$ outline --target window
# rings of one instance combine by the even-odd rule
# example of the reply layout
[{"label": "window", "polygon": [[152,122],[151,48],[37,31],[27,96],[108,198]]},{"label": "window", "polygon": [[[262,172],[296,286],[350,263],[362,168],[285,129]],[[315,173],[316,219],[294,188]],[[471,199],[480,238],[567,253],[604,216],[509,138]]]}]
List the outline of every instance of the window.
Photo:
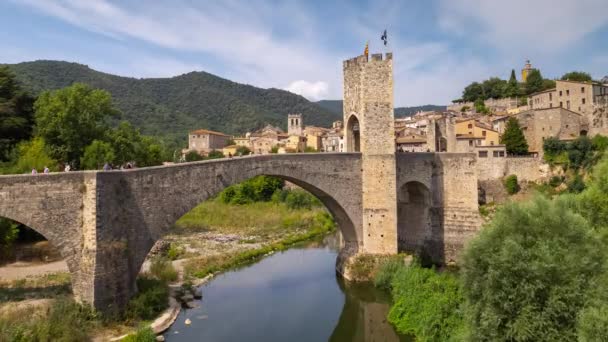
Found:
[{"label": "window", "polygon": [[470,129],[474,126],[473,125],[469,123],[468,126],[469,130]]},{"label": "window", "polygon": [[499,155],[499,151],[493,151],[493,157],[498,157]]},{"label": "window", "polygon": [[549,106],[549,108],[552,108],[552,103],[550,103]]},{"label": "window", "polygon": [[488,151],[479,151],[478,154],[480,158],[487,158],[488,156]]},{"label": "window", "polygon": [[486,137],[487,132],[485,131],[486,130],[482,131],[482,136],[485,137]]},{"label": "window", "polygon": [[560,101],[560,107],[563,107],[563,102]]},{"label": "window", "polygon": [[586,104],[586,99],[584,98],[583,97],[582,102],[583,105]]},{"label": "window", "polygon": [[581,93],[585,93],[585,87],[581,87]]},{"label": "window", "polygon": [[470,132],[469,130],[468,135],[472,135],[473,134],[471,130]]},{"label": "window", "polygon": [[552,98],[552,93],[549,93],[549,99],[551,102]]},{"label": "window", "polygon": [[193,135],[192,138],[196,138],[196,135]]},{"label": "window", "polygon": [[499,155],[500,157],[504,157],[505,155],[505,151],[499,151]]},{"label": "window", "polygon": [[569,96],[569,90],[566,90],[566,95]]},{"label": "window", "polygon": [[494,145],[494,141],[491,141],[490,144],[491,145],[493,146]]},{"label": "window", "polygon": [[561,98],[562,94],[562,91],[559,91],[559,95]]},{"label": "window", "polygon": [[570,102],[568,99],[567,104],[567,109],[570,109]]},{"label": "window", "polygon": [[473,146],[473,140],[469,140],[469,146]]}]

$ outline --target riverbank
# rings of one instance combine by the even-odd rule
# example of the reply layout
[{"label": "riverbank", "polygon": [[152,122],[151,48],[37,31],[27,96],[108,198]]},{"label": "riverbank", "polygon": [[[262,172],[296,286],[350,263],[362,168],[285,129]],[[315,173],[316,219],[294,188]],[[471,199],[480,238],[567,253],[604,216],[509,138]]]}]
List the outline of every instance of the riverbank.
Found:
[{"label": "riverbank", "polygon": [[[193,282],[210,274],[216,274],[255,261],[264,256],[300,242],[312,240],[335,230],[335,224],[324,208],[320,206],[290,209],[286,203],[258,202],[241,205],[228,204],[213,200],[201,204],[177,222],[171,234],[163,238],[142,269],[144,277],[150,277],[151,260],[155,258],[169,259],[178,276],[174,284],[182,281]],[[26,332],[49,318],[57,304],[65,310],[64,302],[73,302],[70,297],[70,278],[68,273],[60,272],[37,277],[3,279],[0,283],[0,340],[12,340]],[[148,321],[161,313],[169,303],[155,303],[154,315],[143,318],[133,315],[128,319],[110,319],[98,316],[86,316],[87,324],[82,325],[88,339],[104,340],[131,332],[140,327],[149,325]],[[169,281],[146,293],[140,294],[133,300],[139,304],[154,304],[157,298],[150,300],[151,296],[158,295]],[[7,310],[12,307],[21,307],[26,303],[29,320],[23,320],[23,310]],[[30,274],[28,267],[21,267],[22,274]],[[45,264],[37,263],[34,267],[45,269]],[[78,313],[83,311],[73,306],[68,306]],[[55,338],[64,338],[59,330]],[[82,338],[83,334],[77,334],[78,338]]]}]

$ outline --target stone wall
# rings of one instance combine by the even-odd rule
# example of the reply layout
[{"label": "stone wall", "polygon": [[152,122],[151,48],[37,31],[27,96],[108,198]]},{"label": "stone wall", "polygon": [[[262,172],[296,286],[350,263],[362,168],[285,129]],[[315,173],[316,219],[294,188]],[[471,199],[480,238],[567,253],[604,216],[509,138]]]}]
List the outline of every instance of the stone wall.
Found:
[{"label": "stone wall", "polygon": [[548,175],[548,166],[542,162],[541,158],[535,157],[493,157],[489,154],[489,158],[478,158],[477,163],[478,179],[481,181],[501,179],[512,174],[516,175],[520,181],[530,181],[535,182],[545,179]]}]

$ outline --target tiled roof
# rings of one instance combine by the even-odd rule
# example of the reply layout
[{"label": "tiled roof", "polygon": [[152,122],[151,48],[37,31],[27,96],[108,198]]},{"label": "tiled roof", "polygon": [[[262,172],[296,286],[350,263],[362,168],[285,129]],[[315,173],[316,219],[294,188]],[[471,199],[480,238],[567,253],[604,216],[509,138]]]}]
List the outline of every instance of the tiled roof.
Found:
[{"label": "tiled roof", "polygon": [[223,136],[229,136],[223,133],[209,130],[203,129],[198,129],[200,130],[191,131],[190,134],[207,134]]}]

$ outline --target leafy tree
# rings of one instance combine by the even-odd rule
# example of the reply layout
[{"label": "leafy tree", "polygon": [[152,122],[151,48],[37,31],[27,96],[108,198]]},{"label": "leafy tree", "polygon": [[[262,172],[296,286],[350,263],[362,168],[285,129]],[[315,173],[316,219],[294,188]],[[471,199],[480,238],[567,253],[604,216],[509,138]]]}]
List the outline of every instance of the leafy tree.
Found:
[{"label": "leafy tree", "polygon": [[248,148],[244,146],[239,146],[236,150],[237,156],[238,154],[243,155],[249,155],[251,152],[252,151]]},{"label": "leafy tree", "polygon": [[552,80],[548,79],[543,79],[542,88],[541,90],[547,90],[552,89],[556,87],[556,82]]},{"label": "leafy tree", "polygon": [[199,161],[204,159],[198,152],[194,151],[189,151],[185,156],[185,161],[188,162]]},{"label": "leafy tree", "polygon": [[43,92],[35,103],[36,133],[44,139],[49,149],[50,156],[57,160],[70,162],[77,167],[86,146],[90,145],[95,140],[102,140],[108,129],[108,120],[117,114],[117,110],[113,107],[110,94],[103,90],[93,89],[83,84],[77,83],[69,87],[60,90]]},{"label": "leafy tree", "polygon": [[58,162],[52,158],[47,154],[47,150],[45,142],[43,139],[39,137],[27,142],[23,142],[18,145],[19,157],[13,171],[15,173],[25,173],[29,172],[33,169],[40,171],[46,166],[51,170],[56,170],[57,168]]},{"label": "leafy tree", "polygon": [[279,147],[278,145],[275,145],[271,147],[270,153],[274,154],[278,153]]},{"label": "leafy tree", "polygon": [[570,164],[573,168],[577,169],[581,167],[585,167],[590,165],[593,159],[594,154],[592,141],[586,136],[581,136],[571,142],[568,147],[568,157]]},{"label": "leafy tree", "polygon": [[597,134],[592,138],[592,142],[593,148],[594,150],[602,152],[605,151],[608,146],[608,137],[598,134]]},{"label": "leafy tree", "polygon": [[11,150],[19,142],[27,139],[31,136],[33,124],[33,98],[23,91],[17,83],[15,76],[11,73],[7,67],[0,67],[0,161],[7,161]]},{"label": "leafy tree", "polygon": [[485,104],[484,100],[480,99],[477,99],[474,104],[475,110],[478,113],[484,114],[488,114],[489,112],[488,108],[485,105]]},{"label": "leafy tree", "polygon": [[572,193],[581,193],[585,188],[585,184],[581,175],[577,172],[572,180],[568,183],[567,190]]},{"label": "leafy tree", "polygon": [[585,72],[577,71],[573,71],[565,74],[561,77],[561,80],[567,80],[572,81],[583,82],[592,81],[592,78],[590,74]]},{"label": "leafy tree", "polygon": [[507,81],[501,79],[496,77],[492,77],[482,83],[483,93],[484,94],[483,98],[487,99],[491,98],[494,99],[503,98],[504,91],[508,84]]},{"label": "leafy tree", "polygon": [[540,71],[537,69],[532,69],[528,74],[525,85],[526,94],[529,95],[533,93],[538,92],[543,90],[543,78]]},{"label": "leafy tree", "polygon": [[138,130],[129,123],[124,121],[119,124],[117,128],[110,131],[108,135],[108,139],[114,151],[115,156],[114,163],[118,165],[124,165],[129,162],[133,162],[137,157],[138,148],[141,142],[141,136]]},{"label": "leafy tree", "polygon": [[306,146],[304,152],[309,153],[313,153],[318,152],[314,147]]},{"label": "leafy tree", "polygon": [[510,117],[507,121],[503,135],[501,137],[501,143],[506,145],[507,153],[516,155],[520,155],[527,154],[528,150],[528,144],[516,118]]},{"label": "leafy tree", "polygon": [[221,151],[213,150],[207,155],[206,159],[218,159],[223,158],[225,157],[223,153]]},{"label": "leafy tree", "polygon": [[604,269],[606,261],[603,245],[593,232],[588,222],[579,215],[575,214],[567,200],[550,201],[540,196],[528,203],[520,204],[508,204],[498,211],[493,219],[467,247],[464,254],[462,272],[462,288],[466,302],[468,320],[470,324],[472,340],[499,341],[569,341],[576,340],[577,313],[585,306],[585,294],[598,271]]},{"label": "leafy tree", "polygon": [[84,154],[81,160],[81,165],[84,169],[93,170],[97,170],[102,168],[105,163],[114,163],[116,156],[114,150],[110,144],[99,140],[94,140],[90,145],[85,148]]},{"label": "leafy tree", "polygon": [[10,220],[0,217],[0,258],[4,255],[9,252],[10,247],[11,247],[13,242],[17,239],[19,230],[18,228],[18,224]]},{"label": "leafy tree", "polygon": [[516,175],[509,175],[509,176],[505,178],[504,185],[506,190],[509,195],[512,195],[518,192],[519,192],[520,188],[518,183],[518,179]]},{"label": "leafy tree", "polygon": [[144,167],[151,166],[162,165],[164,160],[169,159],[164,156],[166,152],[161,144],[155,139],[151,137],[147,136],[141,136],[139,143],[137,147],[136,152],[135,162],[138,167]]},{"label": "leafy tree", "polygon": [[543,142],[543,150],[546,155],[550,155],[555,156],[563,152],[567,149],[567,144],[556,137],[547,137]]},{"label": "leafy tree", "polygon": [[517,81],[515,73],[515,70],[512,69],[511,74],[509,80],[505,86],[503,96],[506,97],[515,97],[519,96],[519,91],[520,91],[518,82]]},{"label": "leafy tree", "polygon": [[473,82],[468,86],[464,88],[462,99],[465,101],[469,102],[473,102],[477,100],[478,99],[485,99],[482,85],[481,84],[477,82]]}]

